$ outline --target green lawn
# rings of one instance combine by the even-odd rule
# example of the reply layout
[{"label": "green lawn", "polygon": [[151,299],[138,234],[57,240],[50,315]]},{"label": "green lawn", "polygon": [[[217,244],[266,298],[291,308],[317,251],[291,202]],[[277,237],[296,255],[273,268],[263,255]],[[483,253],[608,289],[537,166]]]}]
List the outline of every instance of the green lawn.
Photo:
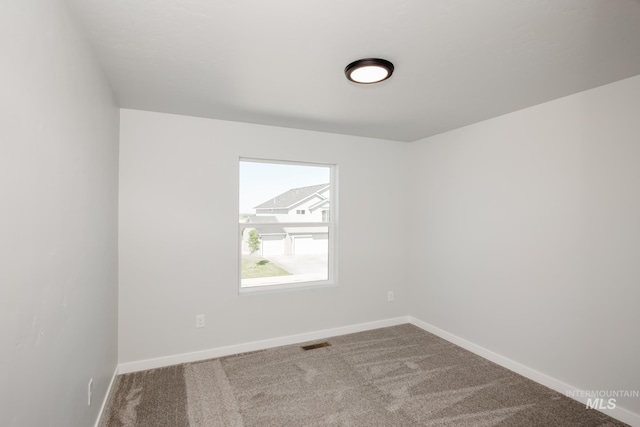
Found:
[{"label": "green lawn", "polygon": [[292,274],[266,259],[259,257],[245,255],[242,257],[241,274],[242,279],[258,278],[263,277],[283,276]]}]

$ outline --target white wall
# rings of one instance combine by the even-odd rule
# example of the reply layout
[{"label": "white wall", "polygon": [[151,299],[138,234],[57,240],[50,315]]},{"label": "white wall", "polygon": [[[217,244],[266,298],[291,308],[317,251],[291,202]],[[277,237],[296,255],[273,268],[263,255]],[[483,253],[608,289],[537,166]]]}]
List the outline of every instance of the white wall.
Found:
[{"label": "white wall", "polygon": [[[117,162],[119,116],[110,91],[64,8],[55,0],[2,1],[0,12],[0,219],[0,425],[20,427],[64,426],[88,426],[94,423],[117,363]],[[94,380],[94,403],[87,407],[87,384],[91,376]]]},{"label": "white wall", "polygon": [[[405,166],[407,145],[389,141],[130,110],[121,110],[119,263],[120,268],[119,319],[119,356],[122,363],[180,354],[407,315],[406,279]],[[339,169],[339,286],[266,294],[238,295],[238,157],[263,158],[336,163]],[[196,314],[206,314],[206,328],[195,329]],[[387,290],[395,290],[395,302],[387,302]]]},{"label": "white wall", "polygon": [[[640,386],[640,329],[640,80],[639,76],[432,137],[410,146],[413,191],[417,199],[410,279],[412,316],[563,382],[585,390],[638,390]],[[618,399],[618,405],[640,415],[640,399]]]}]

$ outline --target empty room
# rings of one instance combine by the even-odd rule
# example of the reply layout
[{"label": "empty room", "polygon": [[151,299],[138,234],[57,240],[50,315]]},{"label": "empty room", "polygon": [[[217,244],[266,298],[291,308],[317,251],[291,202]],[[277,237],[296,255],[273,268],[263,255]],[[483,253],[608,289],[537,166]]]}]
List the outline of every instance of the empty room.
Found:
[{"label": "empty room", "polygon": [[4,0],[0,7],[0,212],[0,425],[8,427],[445,426],[640,426],[640,0],[356,0],[334,1],[290,0]]}]

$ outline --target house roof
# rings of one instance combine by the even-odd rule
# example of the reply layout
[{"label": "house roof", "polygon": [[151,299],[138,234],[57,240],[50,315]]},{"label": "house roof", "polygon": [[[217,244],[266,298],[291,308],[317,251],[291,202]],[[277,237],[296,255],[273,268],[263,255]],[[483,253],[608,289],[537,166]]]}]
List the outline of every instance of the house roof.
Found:
[{"label": "house roof", "polygon": [[[254,216],[249,218],[249,223],[253,226],[250,228],[255,228],[261,235],[268,234],[284,234],[286,233],[285,229],[281,226],[273,223],[279,222],[275,216]],[[265,225],[260,225],[263,223],[269,223]]]},{"label": "house roof", "polygon": [[254,209],[287,209],[295,205],[324,190],[330,186],[327,182],[326,184],[322,184],[310,186],[294,188],[287,191],[255,207]]}]

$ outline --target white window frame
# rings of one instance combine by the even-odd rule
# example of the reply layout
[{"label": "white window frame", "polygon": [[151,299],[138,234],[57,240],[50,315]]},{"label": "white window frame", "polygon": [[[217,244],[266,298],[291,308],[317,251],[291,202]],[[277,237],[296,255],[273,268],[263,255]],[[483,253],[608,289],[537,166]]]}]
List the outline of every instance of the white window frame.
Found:
[{"label": "white window frame", "polygon": [[[242,287],[242,231],[248,224],[238,222],[238,286],[239,294],[247,294],[275,292],[333,286],[338,285],[338,268],[337,264],[338,240],[338,164],[288,160],[245,157],[240,157],[238,161],[238,177],[240,162],[254,162],[261,163],[324,167],[330,168],[330,188],[329,221],[311,222],[293,222],[259,223],[263,225],[276,224],[283,227],[310,226],[316,226],[320,225],[328,227],[328,278],[325,280],[272,284]],[[238,185],[238,194],[242,191]],[[238,208],[238,217],[241,215]]]}]

